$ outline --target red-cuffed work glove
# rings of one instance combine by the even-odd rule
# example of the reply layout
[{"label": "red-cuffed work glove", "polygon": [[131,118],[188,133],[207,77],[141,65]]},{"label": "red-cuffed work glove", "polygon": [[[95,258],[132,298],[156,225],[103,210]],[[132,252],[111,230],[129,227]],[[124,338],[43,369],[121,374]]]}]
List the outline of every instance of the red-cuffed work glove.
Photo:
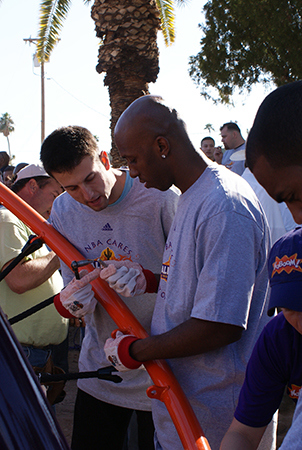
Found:
[{"label": "red-cuffed work glove", "polygon": [[107,360],[119,371],[126,371],[130,370],[137,369],[143,364],[135,360],[130,356],[129,352],[129,348],[132,343],[140,339],[133,335],[124,335],[121,331],[117,331],[115,338],[107,338],[104,348]]},{"label": "red-cuffed work glove", "polygon": [[110,260],[108,266],[100,271],[100,277],[108,282],[109,286],[115,290],[118,293],[126,297],[131,297],[142,294],[146,292],[152,293],[157,291],[158,283],[155,276],[151,271],[143,269],[141,265],[128,260],[120,261]]},{"label": "red-cuffed work glove", "polygon": [[94,293],[91,287],[90,282],[98,277],[100,272],[100,268],[98,268],[89,273],[85,270],[80,271],[80,281],[75,278],[58,294],[54,298],[54,304],[60,315],[66,318],[79,318],[93,312],[98,301],[94,297]]}]

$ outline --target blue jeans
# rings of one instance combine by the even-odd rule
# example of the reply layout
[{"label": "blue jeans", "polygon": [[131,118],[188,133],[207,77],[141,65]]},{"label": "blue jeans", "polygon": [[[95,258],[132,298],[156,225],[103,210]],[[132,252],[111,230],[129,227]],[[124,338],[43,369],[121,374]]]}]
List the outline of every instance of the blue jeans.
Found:
[{"label": "blue jeans", "polygon": [[66,338],[62,343],[55,345],[51,344],[43,348],[38,348],[31,346],[22,345],[22,348],[29,362],[33,366],[44,367],[49,356],[51,354],[54,365],[60,367],[66,372],[68,372],[68,334]]},{"label": "blue jeans", "polygon": [[51,353],[51,351],[49,350],[45,350],[41,348],[36,348],[32,346],[22,346],[23,352],[24,350],[25,355],[29,362],[31,366],[41,367],[40,368],[44,367]]}]

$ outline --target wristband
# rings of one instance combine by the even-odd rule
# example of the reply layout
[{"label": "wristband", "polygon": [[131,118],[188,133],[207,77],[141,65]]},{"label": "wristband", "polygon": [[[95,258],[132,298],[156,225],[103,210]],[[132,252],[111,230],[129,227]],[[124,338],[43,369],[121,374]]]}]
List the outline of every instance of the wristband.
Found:
[{"label": "wristband", "polygon": [[158,288],[158,281],[155,276],[153,272],[147,269],[142,268],[142,271],[145,277],[146,281],[146,287],[145,292],[149,293],[153,293],[157,292]]},{"label": "wristband", "polygon": [[77,318],[77,317],[71,314],[70,311],[65,308],[62,304],[60,300],[60,294],[57,294],[54,298],[54,305],[59,314],[63,317],[69,319],[73,318]]},{"label": "wristband", "polygon": [[140,339],[135,336],[126,336],[126,337],[122,339],[118,347],[118,355],[123,365],[129,369],[136,369],[140,367],[142,363],[136,360],[130,356],[129,349],[132,343]]}]

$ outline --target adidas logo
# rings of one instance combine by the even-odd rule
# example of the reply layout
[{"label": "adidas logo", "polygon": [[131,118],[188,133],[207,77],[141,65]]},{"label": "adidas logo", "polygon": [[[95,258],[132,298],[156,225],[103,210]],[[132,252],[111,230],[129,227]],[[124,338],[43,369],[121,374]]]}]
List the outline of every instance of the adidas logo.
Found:
[{"label": "adidas logo", "polygon": [[108,222],[102,229],[102,231],[113,231],[113,230]]}]

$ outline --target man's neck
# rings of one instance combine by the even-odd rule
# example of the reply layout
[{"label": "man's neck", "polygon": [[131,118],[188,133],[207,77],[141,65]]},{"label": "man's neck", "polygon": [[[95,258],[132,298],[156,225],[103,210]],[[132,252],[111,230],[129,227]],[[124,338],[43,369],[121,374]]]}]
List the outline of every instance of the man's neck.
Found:
[{"label": "man's neck", "polygon": [[125,184],[126,178],[126,173],[127,172],[116,169],[112,169],[113,174],[116,180],[116,181],[112,189],[109,201],[109,205],[115,203],[120,197],[122,195]]},{"label": "man's neck", "polygon": [[243,139],[242,142],[238,145],[235,147],[234,146],[234,150],[236,150],[244,144],[245,142]]}]

